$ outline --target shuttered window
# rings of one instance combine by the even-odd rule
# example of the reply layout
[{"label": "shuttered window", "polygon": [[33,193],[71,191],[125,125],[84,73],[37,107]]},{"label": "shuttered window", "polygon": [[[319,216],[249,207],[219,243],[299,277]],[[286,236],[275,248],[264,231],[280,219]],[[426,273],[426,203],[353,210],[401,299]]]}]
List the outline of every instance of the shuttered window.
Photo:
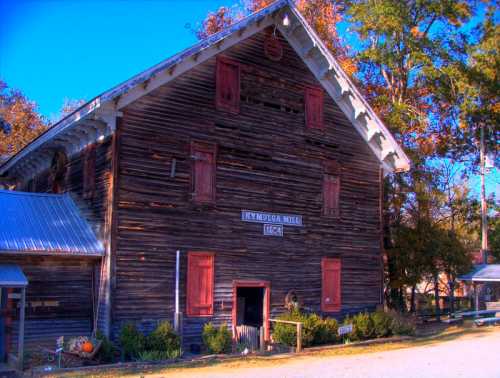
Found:
[{"label": "shuttered window", "polygon": [[83,172],[83,197],[87,199],[93,198],[95,190],[95,174],[96,152],[96,146],[93,144],[86,147],[84,151]]},{"label": "shuttered window", "polygon": [[193,160],[192,169],[192,192],[193,200],[198,203],[211,203],[215,202],[216,190],[215,177],[216,179],[216,145],[207,143],[196,142],[192,142],[191,147],[191,155]]},{"label": "shuttered window", "polygon": [[337,312],[341,310],[342,299],[341,296],[341,262],[340,258],[322,258],[322,289],[321,308],[323,312]]},{"label": "shuttered window", "polygon": [[186,312],[188,316],[206,316],[213,315],[213,300],[214,278],[214,254],[209,252],[188,252],[188,258],[187,281],[187,305]]},{"label": "shuttered window", "polygon": [[233,113],[239,113],[240,91],[240,67],[237,62],[224,58],[218,57],[216,65],[216,109],[226,111]]},{"label": "shuttered window", "polygon": [[324,129],[323,116],[323,92],[321,88],[317,87],[306,87],[305,92],[305,107],[306,127],[309,129]]},{"label": "shuttered window", "polygon": [[325,216],[338,217],[340,216],[340,179],[338,175],[330,174],[324,174],[323,185],[323,213]]}]

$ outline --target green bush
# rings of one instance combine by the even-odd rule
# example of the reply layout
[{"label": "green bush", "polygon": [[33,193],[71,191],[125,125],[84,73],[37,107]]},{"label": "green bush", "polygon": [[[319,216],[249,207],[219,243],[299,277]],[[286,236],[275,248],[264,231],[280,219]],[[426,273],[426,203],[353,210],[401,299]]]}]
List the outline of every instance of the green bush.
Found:
[{"label": "green bush", "polygon": [[354,341],[361,340],[366,340],[374,337],[374,327],[372,319],[367,311],[362,313],[359,313],[352,318],[353,330],[352,334],[350,335],[350,339]]},{"label": "green bush", "polygon": [[140,352],[137,358],[138,361],[159,361],[178,358],[182,355],[180,347],[179,349],[169,351],[159,350],[148,350]]},{"label": "green bush", "polygon": [[383,311],[376,311],[371,314],[371,317],[374,330],[373,329],[374,336],[378,338],[387,337],[391,335],[392,333],[391,325],[392,321],[392,317],[387,313]]},{"label": "green bush", "polygon": [[392,311],[388,314],[391,318],[391,328],[392,334],[397,335],[407,335],[411,336],[415,334],[416,328],[416,322],[413,317],[405,316],[395,311]]},{"label": "green bush", "polygon": [[153,350],[146,350],[144,351],[143,351],[138,354],[137,361],[160,361],[168,359],[168,356],[166,351]]},{"label": "green bush", "polygon": [[168,353],[172,353],[181,349],[180,340],[179,336],[175,333],[173,328],[168,321],[164,321],[159,323],[155,330],[150,334],[146,338],[146,349],[149,351],[156,351]]},{"label": "green bush", "polygon": [[313,344],[316,345],[328,344],[332,344],[338,341],[338,323],[336,319],[330,318],[325,318],[318,323],[314,333]]},{"label": "green bush", "polygon": [[121,330],[119,338],[120,344],[122,348],[124,359],[134,359],[138,358],[139,354],[145,350],[146,344],[146,338],[133,324],[129,323],[123,326]]},{"label": "green bush", "polygon": [[101,346],[97,354],[97,356],[101,363],[114,363],[116,359],[116,355],[118,351],[114,344],[99,330],[96,333],[96,339],[101,341]]},{"label": "green bush", "polygon": [[[330,318],[322,319],[318,314],[305,314],[294,308],[293,310],[279,316],[278,319],[288,321],[303,322],[302,337],[302,345],[305,347],[313,345],[318,345],[330,343],[334,343],[337,339],[337,335],[338,325],[336,320]],[[289,346],[296,346],[297,333],[296,332],[296,325],[283,323],[276,323],[273,332],[273,338],[275,342]]]},{"label": "green bush", "polygon": [[227,353],[231,352],[232,346],[232,334],[228,329],[226,325],[222,325],[218,328],[214,327],[212,323],[208,323],[204,325],[202,336],[203,343],[209,352],[216,354]]}]

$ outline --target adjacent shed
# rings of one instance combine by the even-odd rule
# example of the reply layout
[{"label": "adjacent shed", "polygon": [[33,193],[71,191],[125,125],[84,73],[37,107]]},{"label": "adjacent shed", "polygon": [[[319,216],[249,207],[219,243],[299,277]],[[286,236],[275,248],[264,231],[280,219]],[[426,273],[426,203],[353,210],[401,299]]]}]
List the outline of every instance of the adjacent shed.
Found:
[{"label": "adjacent shed", "polygon": [[[91,226],[83,216],[69,194],[62,195],[5,191],[1,190],[0,195],[0,277],[2,317],[0,321],[0,342],[3,359],[17,347],[20,352],[25,345],[28,349],[43,345],[52,345],[58,336],[84,335],[91,333],[96,310],[95,291],[99,275],[100,258],[104,252],[103,244],[97,239]],[[19,312],[14,301],[20,298]],[[24,303],[26,303],[26,321],[24,322]],[[22,287],[21,298],[15,291]]]}]

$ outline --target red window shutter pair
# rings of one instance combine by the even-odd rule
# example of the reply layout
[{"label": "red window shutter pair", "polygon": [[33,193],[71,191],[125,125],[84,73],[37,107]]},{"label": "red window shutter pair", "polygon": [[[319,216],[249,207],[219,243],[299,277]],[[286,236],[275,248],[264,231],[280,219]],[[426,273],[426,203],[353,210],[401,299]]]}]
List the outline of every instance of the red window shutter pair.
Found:
[{"label": "red window shutter pair", "polygon": [[309,129],[317,129],[322,130],[324,129],[323,114],[323,90],[318,87],[306,87],[305,92],[305,107],[306,127]]},{"label": "red window shutter pair", "polygon": [[214,253],[206,252],[188,252],[187,284],[187,305],[186,312],[188,316],[206,316],[213,315],[214,267]]},{"label": "red window shutter pair", "polygon": [[216,109],[226,111],[233,113],[239,113],[240,93],[240,67],[238,63],[226,58],[218,57],[216,63]]},{"label": "red window shutter pair", "polygon": [[93,144],[86,147],[84,151],[83,174],[83,197],[88,199],[93,197],[95,190],[95,174],[96,152],[96,146]]},{"label": "red window shutter pair", "polygon": [[341,258],[323,258],[321,263],[322,273],[322,286],[321,309],[324,312],[337,312],[341,310],[342,299],[341,282]]},{"label": "red window shutter pair", "polygon": [[191,147],[191,155],[193,160],[192,179],[192,190],[193,200],[198,203],[211,203],[215,202],[216,189],[216,145],[207,143],[196,142],[192,142]]}]

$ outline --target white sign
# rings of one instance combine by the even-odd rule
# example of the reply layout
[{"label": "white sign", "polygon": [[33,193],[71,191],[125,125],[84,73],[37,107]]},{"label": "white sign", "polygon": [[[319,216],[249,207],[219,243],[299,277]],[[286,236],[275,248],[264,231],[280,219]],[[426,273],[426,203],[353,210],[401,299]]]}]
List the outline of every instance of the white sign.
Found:
[{"label": "white sign", "polygon": [[271,213],[254,211],[246,210],[241,210],[241,220],[246,222],[261,223],[302,227],[302,216],[298,215],[291,214],[287,214]]},{"label": "white sign", "polygon": [[264,224],[263,227],[263,234],[266,236],[278,236],[282,237],[283,235],[283,225],[277,224]]},{"label": "white sign", "polygon": [[341,336],[352,332],[353,330],[353,324],[349,324],[349,325],[342,326],[338,328],[338,335]]}]

